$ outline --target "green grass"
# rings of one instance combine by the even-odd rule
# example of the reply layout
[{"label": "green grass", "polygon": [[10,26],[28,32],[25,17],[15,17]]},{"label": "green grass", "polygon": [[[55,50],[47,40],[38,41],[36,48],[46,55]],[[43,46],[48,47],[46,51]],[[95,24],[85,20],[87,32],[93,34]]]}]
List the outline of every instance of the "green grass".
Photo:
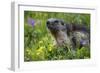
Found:
[{"label": "green grass", "polygon": [[[54,38],[53,38],[51,34],[48,30],[46,26],[46,22],[48,18],[58,18],[62,19],[66,22],[70,23],[83,24],[87,26],[88,27],[90,27],[90,15],[88,14],[82,14],[76,13],[78,14],[72,13],[56,13],[52,12],[54,13],[46,12],[39,12],[25,11],[24,16],[24,21],[25,19],[24,24],[24,61],[38,61],[53,60],[58,60],[73,59],[85,59],[90,58],[90,48],[86,48],[84,47],[80,49],[77,48],[76,53],[75,51],[66,49],[67,48],[59,47],[55,46]],[[29,17],[35,20],[35,24],[34,26],[30,25],[27,22],[27,18]]]}]

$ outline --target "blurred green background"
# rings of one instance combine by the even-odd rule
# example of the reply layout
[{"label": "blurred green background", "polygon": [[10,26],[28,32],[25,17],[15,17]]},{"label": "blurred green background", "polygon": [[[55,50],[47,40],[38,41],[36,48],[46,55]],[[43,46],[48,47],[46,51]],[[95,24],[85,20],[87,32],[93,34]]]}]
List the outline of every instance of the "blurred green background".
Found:
[{"label": "blurred green background", "polygon": [[86,14],[74,13],[69,13],[53,12],[47,12],[31,11],[24,11],[24,60],[25,62],[34,61],[39,61],[52,60],[56,60],[73,59],[85,59],[90,58],[90,49],[88,49],[84,47],[80,49],[77,49],[77,50],[74,54],[73,51],[67,51],[62,47],[56,47],[55,44],[54,39],[48,30],[46,24],[47,19],[52,18],[56,18],[63,19],[65,22],[70,23],[80,24],[84,25],[88,27],[90,27],[90,14]]}]

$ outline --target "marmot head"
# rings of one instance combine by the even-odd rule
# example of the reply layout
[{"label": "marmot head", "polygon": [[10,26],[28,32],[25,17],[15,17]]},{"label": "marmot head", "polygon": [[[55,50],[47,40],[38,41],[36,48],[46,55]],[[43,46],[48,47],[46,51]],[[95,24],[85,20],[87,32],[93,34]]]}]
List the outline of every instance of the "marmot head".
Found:
[{"label": "marmot head", "polygon": [[46,24],[47,24],[48,29],[52,32],[53,30],[53,32],[57,32],[61,30],[66,30],[65,24],[63,20],[54,18],[49,18],[51,19],[48,19]]},{"label": "marmot head", "polygon": [[66,24],[62,19],[51,18],[49,19],[48,19],[46,23],[48,28],[51,32],[52,33],[54,34],[60,31],[66,32],[66,33],[68,36],[71,30],[72,30],[72,26],[70,24]]},{"label": "marmot head", "polygon": [[58,45],[61,46],[63,46],[67,44],[67,45],[71,43],[70,42],[68,35],[67,37],[67,29],[66,25],[63,20],[54,18],[51,18],[47,20],[47,24],[46,22],[48,28],[52,34],[55,38],[55,40],[56,40]]}]

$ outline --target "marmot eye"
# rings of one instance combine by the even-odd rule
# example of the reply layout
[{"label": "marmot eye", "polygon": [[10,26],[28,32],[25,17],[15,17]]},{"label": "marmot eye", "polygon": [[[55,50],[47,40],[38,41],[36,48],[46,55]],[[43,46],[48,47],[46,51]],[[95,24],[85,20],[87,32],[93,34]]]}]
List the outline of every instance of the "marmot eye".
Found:
[{"label": "marmot eye", "polygon": [[62,25],[65,25],[63,24],[65,23],[61,22]]},{"label": "marmot eye", "polygon": [[54,23],[58,23],[60,21],[56,20],[55,19]]}]

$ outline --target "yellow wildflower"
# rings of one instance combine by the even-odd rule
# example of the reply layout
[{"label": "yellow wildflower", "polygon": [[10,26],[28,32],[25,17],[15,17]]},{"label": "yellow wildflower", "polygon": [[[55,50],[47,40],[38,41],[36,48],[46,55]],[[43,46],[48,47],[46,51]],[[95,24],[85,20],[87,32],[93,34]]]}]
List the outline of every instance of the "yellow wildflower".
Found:
[{"label": "yellow wildflower", "polygon": [[47,45],[49,46],[48,50],[51,51],[52,51],[54,45],[52,44]]},{"label": "yellow wildflower", "polygon": [[42,44],[43,42],[44,41],[39,41],[39,44]]},{"label": "yellow wildflower", "polygon": [[40,47],[37,51],[39,52],[43,51],[44,47]]},{"label": "yellow wildflower", "polygon": [[50,51],[52,51],[52,48],[47,49]]},{"label": "yellow wildflower", "polygon": [[40,52],[37,52],[36,55],[40,55]]},{"label": "yellow wildflower", "polygon": [[36,55],[39,55],[43,53],[43,49],[46,47],[42,46],[40,47],[38,48],[40,49],[37,49]]}]

